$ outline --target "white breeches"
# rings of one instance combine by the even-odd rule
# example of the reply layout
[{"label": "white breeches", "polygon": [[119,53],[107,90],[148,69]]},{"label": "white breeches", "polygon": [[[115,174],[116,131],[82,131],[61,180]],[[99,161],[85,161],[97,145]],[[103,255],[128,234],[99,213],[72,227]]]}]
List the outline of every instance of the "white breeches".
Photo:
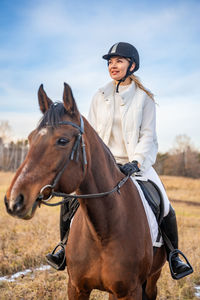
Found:
[{"label": "white breeches", "polygon": [[143,177],[145,177],[150,180],[154,182],[159,188],[162,194],[164,202],[164,217],[168,215],[169,211],[169,209],[170,203],[165,189],[158,175],[153,167],[150,168],[150,169],[142,174]]}]

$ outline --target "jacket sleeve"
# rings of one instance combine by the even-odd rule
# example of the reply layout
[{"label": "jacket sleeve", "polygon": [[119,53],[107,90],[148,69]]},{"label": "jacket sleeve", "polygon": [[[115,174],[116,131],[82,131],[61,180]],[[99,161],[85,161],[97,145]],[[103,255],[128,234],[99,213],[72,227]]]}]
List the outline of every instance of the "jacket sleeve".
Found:
[{"label": "jacket sleeve", "polygon": [[135,148],[133,160],[137,160],[141,166],[141,170],[145,168],[144,164],[148,164],[148,167],[152,166],[155,162],[158,149],[156,133],[156,111],[155,102],[151,99],[148,97],[146,97],[143,108],[142,113],[142,119],[140,129],[138,142]]}]

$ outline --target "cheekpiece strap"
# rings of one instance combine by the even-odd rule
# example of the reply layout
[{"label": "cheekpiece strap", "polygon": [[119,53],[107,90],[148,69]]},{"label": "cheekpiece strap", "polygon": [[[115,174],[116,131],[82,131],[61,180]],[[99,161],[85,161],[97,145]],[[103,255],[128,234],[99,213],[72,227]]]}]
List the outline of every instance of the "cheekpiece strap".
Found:
[{"label": "cheekpiece strap", "polygon": [[79,154],[80,142],[81,142],[83,157],[83,169],[85,172],[85,166],[87,163],[86,153],[85,149],[85,145],[83,136],[84,132],[84,122],[82,116],[80,116],[80,126],[70,121],[63,121],[59,122],[59,125],[70,125],[78,129],[79,131],[79,133],[77,137],[73,147],[72,150],[70,157],[70,160],[72,160],[74,159],[75,151],[76,153],[76,160],[77,162],[79,158]]}]

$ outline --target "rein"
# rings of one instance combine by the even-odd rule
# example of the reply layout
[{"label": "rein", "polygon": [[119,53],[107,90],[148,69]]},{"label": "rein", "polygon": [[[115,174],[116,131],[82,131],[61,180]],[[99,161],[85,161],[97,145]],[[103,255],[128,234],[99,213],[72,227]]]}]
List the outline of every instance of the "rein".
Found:
[{"label": "rein", "polygon": [[[87,199],[104,197],[117,191],[119,193],[120,193],[120,189],[126,182],[129,178],[130,176],[128,175],[122,179],[112,190],[105,192],[98,193],[94,194],[83,194],[85,195],[68,194],[64,193],[56,192],[52,189],[51,194],[51,198],[50,197],[46,200],[42,200],[42,199],[39,194],[38,200],[43,204],[47,206],[56,206],[61,205],[68,201],[68,199]],[[47,203],[46,201],[50,200],[53,197],[55,196],[58,197],[62,197],[66,198],[59,202],[55,203]],[[50,185],[43,187],[50,187]],[[42,189],[41,190],[42,192]]]},{"label": "rein", "polygon": [[[103,197],[113,193],[117,191],[119,193],[120,193],[120,189],[126,182],[129,178],[130,177],[129,175],[125,177],[111,190],[110,191],[93,194],[75,195],[77,194],[68,194],[59,192],[55,192],[54,189],[70,160],[74,160],[75,152],[76,154],[76,162],[78,161],[79,157],[80,144],[81,144],[83,157],[83,170],[85,174],[85,167],[87,164],[87,160],[86,156],[85,145],[83,136],[84,130],[84,124],[82,116],[80,116],[80,126],[72,122],[68,121],[64,121],[57,123],[60,125],[70,125],[78,129],[79,130],[79,134],[77,136],[74,144],[69,158],[64,164],[63,168],[59,171],[54,180],[52,185],[48,184],[41,188],[40,192],[36,201],[38,201],[43,204],[49,206],[56,206],[61,205],[66,202],[70,199],[84,199],[89,198],[87,199]],[[58,197],[62,197],[66,198],[59,202],[55,203],[47,203],[50,199],[55,196]],[[45,191],[47,196],[48,195],[49,195],[47,199],[45,196]]]}]

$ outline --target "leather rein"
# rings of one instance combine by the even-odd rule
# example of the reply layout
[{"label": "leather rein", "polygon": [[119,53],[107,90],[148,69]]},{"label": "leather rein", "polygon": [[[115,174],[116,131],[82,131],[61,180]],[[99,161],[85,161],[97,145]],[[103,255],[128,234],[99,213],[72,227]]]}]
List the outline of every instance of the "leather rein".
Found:
[{"label": "leather rein", "polygon": [[[85,145],[83,136],[84,132],[84,122],[82,116],[80,116],[80,126],[72,122],[68,121],[62,121],[57,124],[62,125],[70,125],[78,129],[79,130],[79,134],[77,135],[76,139],[72,148],[72,151],[69,157],[65,162],[63,168],[59,171],[54,180],[52,184],[45,185],[45,186],[41,188],[40,192],[36,201],[38,201],[43,204],[49,206],[56,206],[61,205],[68,201],[70,197],[70,199],[88,199],[102,197],[106,196],[113,193],[117,191],[119,193],[120,193],[120,189],[126,182],[129,178],[130,177],[129,175],[125,177],[112,189],[110,191],[93,194],[87,194],[81,195],[61,193],[62,192],[56,192],[54,189],[56,185],[61,177],[69,162],[75,159],[77,163],[79,158],[80,147],[80,145],[82,149],[83,161],[83,170],[85,174],[85,168],[87,164]],[[50,199],[55,196],[58,197],[62,197],[66,198],[61,201],[54,203],[47,203]],[[46,199],[45,193],[50,196]],[[75,158],[75,154],[76,154],[76,158]]]}]

